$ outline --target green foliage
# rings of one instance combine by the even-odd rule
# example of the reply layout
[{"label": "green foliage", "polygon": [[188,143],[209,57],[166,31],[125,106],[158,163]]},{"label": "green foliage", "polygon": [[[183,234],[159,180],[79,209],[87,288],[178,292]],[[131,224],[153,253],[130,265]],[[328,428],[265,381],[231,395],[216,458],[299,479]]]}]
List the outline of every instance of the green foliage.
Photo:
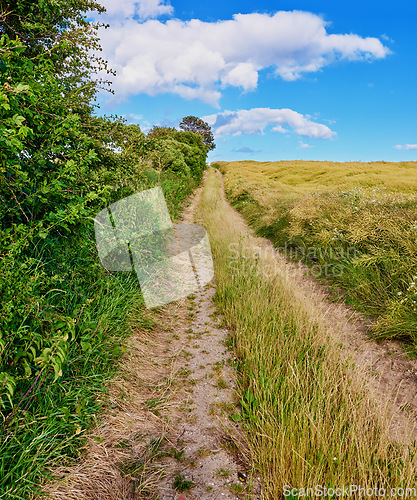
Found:
[{"label": "green foliage", "polygon": [[201,137],[191,132],[177,132],[175,136],[176,141],[183,144],[183,146],[179,146],[184,156],[184,158],[190,169],[191,175],[197,182],[201,181],[203,173],[206,168],[206,164],[207,150]]},{"label": "green foliage", "polygon": [[173,488],[176,490],[180,492],[186,491],[194,487],[195,483],[191,481],[186,480],[184,474],[179,474],[181,475],[176,476],[173,484]]},{"label": "green foliage", "polygon": [[200,118],[193,116],[185,116],[182,120],[179,126],[183,130],[187,132],[191,132],[201,137],[208,150],[213,150],[216,146],[214,142],[214,137],[210,127],[205,121]]},{"label": "green foliage", "polygon": [[157,126],[155,124],[147,134],[148,138],[159,139],[166,139],[166,138],[174,136],[177,132],[175,128],[171,127],[167,127]]},{"label": "green foliage", "polygon": [[[170,171],[183,178],[193,179],[197,183],[201,181],[203,172],[206,167],[206,163],[207,149],[202,140],[201,137],[190,132],[181,132],[171,129],[164,135],[161,128],[154,128],[147,137],[147,139],[153,141],[149,155],[152,167],[159,172]],[[157,139],[154,140],[155,134],[155,129]]]},{"label": "green foliage", "polygon": [[137,125],[127,125],[120,117],[95,117],[93,104],[98,88],[107,82],[94,79],[94,73],[107,68],[105,62],[94,54],[100,50],[95,27],[86,21],[86,12],[103,9],[96,2],[87,0],[55,1],[19,0],[0,5],[0,407],[2,421],[0,455],[5,458],[0,464],[0,496],[25,499],[42,473],[42,467],[58,457],[76,453],[80,436],[100,406],[94,399],[123,350],[121,342],[127,331],[127,317],[135,304],[144,307],[137,281],[127,273],[113,276],[100,266],[95,248],[93,218],[103,207],[140,190],[162,185],[172,217],[178,216],[182,203],[199,181],[203,172],[207,150],[200,137],[184,132],[145,136]]},{"label": "green foliage", "polygon": [[186,178],[191,176],[191,172],[185,160],[182,145],[173,139],[169,138],[160,142],[160,148],[154,150],[151,155],[153,167],[159,171],[166,170],[170,170]]},{"label": "green foliage", "polygon": [[[7,399],[0,398],[4,410],[13,405],[13,396],[19,382],[36,376],[36,380],[52,374],[55,381],[61,376],[64,363],[75,334],[73,319],[63,310],[51,311],[47,305],[47,293],[56,287],[59,276],[46,271],[42,261],[46,256],[39,256],[39,247],[57,245],[62,238],[76,239],[75,234],[85,228],[87,219],[106,198],[104,190],[88,190],[88,172],[97,156],[82,128],[83,116],[90,112],[83,100],[92,96],[95,83],[85,84],[81,81],[93,65],[86,52],[95,47],[95,38],[77,12],[72,19],[57,16],[56,4],[45,3],[44,17],[40,16],[37,4],[30,4],[25,23],[21,24],[19,13],[23,4],[19,3],[1,11],[2,29],[0,44],[3,65],[0,77],[0,197],[2,208],[0,239],[2,250],[1,267],[3,278],[1,286],[2,306],[0,328],[3,345],[1,363],[1,373],[10,372],[4,383]],[[71,76],[66,73],[76,61],[78,66]],[[91,8],[94,4],[89,2],[79,3],[80,7]],[[79,42],[85,42],[85,48],[77,47]],[[75,55],[68,56],[72,46]]]}]

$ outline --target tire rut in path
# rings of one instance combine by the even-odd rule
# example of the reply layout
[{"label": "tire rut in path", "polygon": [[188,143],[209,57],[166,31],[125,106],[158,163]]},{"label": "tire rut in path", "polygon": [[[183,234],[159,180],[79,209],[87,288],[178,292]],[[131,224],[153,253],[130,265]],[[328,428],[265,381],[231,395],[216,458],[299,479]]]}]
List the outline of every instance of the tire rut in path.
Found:
[{"label": "tire rut in path", "polygon": [[[290,262],[283,254],[278,252],[270,240],[257,236],[253,228],[249,227],[242,215],[232,208],[227,217],[233,217],[235,226],[243,232],[252,236],[262,250],[262,255],[273,255],[279,265],[284,266],[289,280],[313,305],[317,312],[328,325],[328,331],[332,333],[336,342],[341,342],[346,360],[353,363],[361,373],[372,398],[381,411],[387,417],[391,439],[401,443],[410,443],[417,440],[417,359],[409,359],[399,341],[394,340],[374,341],[371,336],[372,320],[342,302],[333,302],[327,285],[322,283],[311,275],[308,266],[300,262],[296,263]],[[224,176],[220,174],[222,181],[221,198],[230,206],[225,193]]]},{"label": "tire rut in path", "polygon": [[[184,450],[184,464],[192,463],[179,469],[177,463],[172,464],[173,468],[187,480],[192,481],[195,485],[186,495],[186,499],[229,500],[243,498],[232,492],[244,489],[241,480],[248,463],[237,450],[236,443],[240,443],[240,449],[245,448],[243,435],[237,423],[233,423],[228,416],[236,406],[236,383],[233,370],[229,364],[231,355],[225,346],[229,331],[221,326],[221,317],[217,314],[212,298],[215,292],[214,282],[199,290],[194,295],[195,313],[192,313],[192,321],[187,333],[196,341],[186,347],[188,355],[184,368],[190,372],[191,388],[189,414],[179,418],[176,428],[175,442]],[[161,500],[177,499],[177,495],[173,487],[173,471],[165,475],[164,479],[158,484],[157,489]],[[203,188],[198,188],[190,204],[184,212],[181,223],[193,223],[195,219],[195,210]],[[261,498],[260,494],[249,493],[245,498]],[[251,489],[260,491],[259,478]],[[227,451],[230,446],[234,452]]]},{"label": "tire rut in path", "polygon": [[170,437],[184,452],[182,468],[176,461],[172,463],[173,470],[156,486],[161,500],[169,500],[177,498],[173,485],[174,480],[173,475],[183,475],[187,481],[192,481],[195,485],[186,495],[186,499],[224,499],[231,500],[239,497],[230,490],[234,483],[239,489],[242,484],[237,476],[242,467],[236,460],[235,456],[226,450],[224,445],[232,444],[231,438],[239,425],[230,421],[225,414],[233,406],[235,383],[232,369],[228,364],[229,355],[224,344],[228,331],[218,326],[219,318],[213,320],[213,315],[216,317],[212,299],[215,290],[213,286],[209,286],[195,294],[195,302],[197,309],[187,333],[191,331],[195,342],[186,348],[188,361],[184,363],[184,368],[190,372],[188,380],[192,382],[188,414],[180,418],[176,426],[176,433]]}]

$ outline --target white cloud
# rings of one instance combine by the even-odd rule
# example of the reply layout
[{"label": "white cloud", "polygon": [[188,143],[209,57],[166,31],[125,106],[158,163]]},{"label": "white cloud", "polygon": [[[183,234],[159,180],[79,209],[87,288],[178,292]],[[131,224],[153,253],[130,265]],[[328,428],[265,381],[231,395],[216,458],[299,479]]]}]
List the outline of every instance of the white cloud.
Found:
[{"label": "white cloud", "polygon": [[253,90],[257,87],[258,79],[258,73],[252,63],[245,63],[241,62],[231,68],[225,75],[221,80],[221,81],[224,86],[231,85],[229,86],[242,87],[246,91]]},{"label": "white cloud", "polygon": [[299,148],[306,149],[311,148],[315,147],[314,146],[301,142],[299,144]]},{"label": "white cloud", "polygon": [[394,41],[394,40],[390,38],[387,34],[382,34],[381,37],[384,41],[391,43],[395,42]]},{"label": "white cloud", "polygon": [[402,145],[395,145],[394,148],[400,150],[417,150],[417,144],[406,144]]},{"label": "white cloud", "polygon": [[138,122],[144,118],[142,117],[144,116],[133,113],[129,113],[122,115],[127,121],[129,123],[134,123]]},{"label": "white cloud", "polygon": [[216,106],[221,96],[220,89],[226,86],[241,87],[245,92],[257,88],[259,71],[269,68],[278,76],[286,80],[294,80],[309,72],[316,72],[335,61],[367,61],[385,57],[390,52],[379,39],[369,37],[363,38],[354,34],[327,34],[325,21],[315,14],[300,11],[278,12],[273,15],[253,13],[249,14],[237,14],[229,21],[205,22],[195,19],[186,22],[176,19],[170,19],[165,22],[154,19],[140,22],[132,16],[137,15],[142,19],[172,13],[172,7],[157,0],[144,0],[135,3],[130,0],[104,0],[116,22],[108,29],[103,31],[101,37],[104,57],[117,72],[113,87],[121,98],[141,93],[152,95],[171,92],[187,99],[197,98]]},{"label": "white cloud", "polygon": [[159,0],[101,0],[100,4],[106,8],[106,13],[97,18],[104,22],[120,23],[132,18],[137,17],[142,20],[152,18],[156,18],[162,15],[172,15],[174,10],[170,3]]},{"label": "white cloud", "polygon": [[332,138],[337,134],[325,125],[312,121],[301,114],[290,109],[253,108],[248,110],[228,111],[203,117],[203,119],[211,126],[216,137],[231,135],[253,135],[264,134],[264,129],[272,125],[272,132],[286,133],[292,131],[298,135],[312,138],[327,139]]}]

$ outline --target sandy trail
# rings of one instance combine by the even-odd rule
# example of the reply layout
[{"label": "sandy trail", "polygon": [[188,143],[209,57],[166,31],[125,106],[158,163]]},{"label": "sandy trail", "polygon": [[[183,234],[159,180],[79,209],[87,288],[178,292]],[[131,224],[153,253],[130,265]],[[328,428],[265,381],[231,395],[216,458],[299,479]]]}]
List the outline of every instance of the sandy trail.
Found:
[{"label": "sandy trail", "polygon": [[[236,452],[234,439],[243,446],[243,437],[239,430],[239,424],[231,422],[229,416],[237,406],[235,393],[236,383],[234,372],[229,363],[231,354],[225,346],[229,330],[221,327],[221,318],[217,313],[212,301],[215,290],[214,282],[195,293],[192,300],[196,308],[188,331],[193,339],[186,348],[188,353],[186,367],[190,372],[190,379],[192,383],[191,402],[187,418],[181,418],[176,425],[176,442],[181,440],[184,451],[185,466],[179,471],[186,479],[193,482],[194,486],[186,495],[186,499],[222,499],[229,500],[243,498],[232,492],[234,487],[236,491],[252,489],[241,480],[248,476],[246,471],[247,463],[241,454]],[[173,486],[173,476],[172,471],[156,486],[161,500],[177,498]],[[199,223],[195,218],[195,209],[203,188],[199,188],[181,218],[182,223]],[[245,495],[245,498],[262,498],[259,496]],[[230,453],[229,448],[235,449],[235,453]]]},{"label": "sandy trail", "polygon": [[[88,435],[82,460],[54,469],[57,481],[45,485],[45,493],[55,500],[124,500],[143,499],[175,500],[182,494],[188,499],[261,499],[260,488],[258,478],[252,483],[244,436],[238,425],[229,418],[232,413],[237,412],[236,383],[233,370],[229,363],[231,354],[224,345],[229,332],[221,326],[222,319],[217,313],[212,301],[216,285],[212,282],[193,296],[167,305],[155,313],[158,326],[156,330],[132,332],[117,377],[109,383],[110,398],[108,411],[102,416],[102,420]],[[193,224],[195,208],[202,190],[198,188],[179,222]]]}]

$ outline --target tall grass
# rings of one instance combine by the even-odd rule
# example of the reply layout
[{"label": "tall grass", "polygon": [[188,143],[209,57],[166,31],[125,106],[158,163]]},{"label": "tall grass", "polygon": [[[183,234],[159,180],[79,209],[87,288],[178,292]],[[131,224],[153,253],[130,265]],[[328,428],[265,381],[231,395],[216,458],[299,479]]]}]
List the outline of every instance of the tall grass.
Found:
[{"label": "tall grass", "polygon": [[237,161],[235,162],[217,162],[220,168],[228,173],[227,177],[236,181],[240,175],[242,180],[259,189],[268,190],[272,189],[275,194],[294,193],[306,194],[319,191],[344,190],[359,187],[385,187],[391,191],[407,193],[415,193],[417,186],[417,162],[400,162],[396,163],[388,162],[347,162],[343,163],[323,161],[283,161],[271,162]]},{"label": "tall grass", "polygon": [[[20,383],[16,391],[16,403],[9,419],[3,422],[0,443],[0,498],[11,499],[28,499],[38,491],[37,484],[47,479],[49,467],[58,462],[65,463],[68,459],[77,457],[83,444],[83,432],[95,423],[106,401],[106,385],[116,370],[118,360],[123,351],[123,341],[130,332],[128,318],[135,308],[144,309],[143,300],[136,277],[133,273],[111,274],[99,268],[87,280],[79,274],[85,269],[87,255],[81,252],[71,258],[68,254],[66,280],[55,292],[55,297],[48,305],[70,311],[77,323],[78,338],[71,343],[64,368],[60,377],[54,383],[52,375],[41,377],[34,386],[31,382]],[[143,313],[137,316],[138,326],[141,317],[145,327],[148,321]]]},{"label": "tall grass", "polygon": [[336,487],[355,485],[368,488],[413,487],[417,484],[417,473],[413,463],[417,449],[412,445],[408,447],[391,442],[388,435],[388,425],[370,399],[360,380],[360,372],[346,361],[338,345],[336,336],[328,331],[323,320],[308,301],[292,284],[284,267],[272,254],[263,252],[255,238],[251,237],[222,198],[220,174],[211,171],[199,207],[199,213],[209,231],[216,271],[216,300],[228,324],[234,328],[232,342],[235,350],[240,381],[241,413],[249,438],[253,460],[264,481],[266,497],[276,500],[283,497],[284,487],[303,488],[319,486]]},{"label": "tall grass", "polygon": [[260,235],[270,238],[276,246],[293,258],[300,259],[311,267],[312,273],[342,288],[345,300],[358,309],[377,318],[373,330],[375,335],[382,338],[399,338],[417,345],[417,217],[417,163],[336,164],[328,162],[279,162],[267,164],[251,162],[221,163],[221,167],[226,173],[226,188],[229,199]]}]

